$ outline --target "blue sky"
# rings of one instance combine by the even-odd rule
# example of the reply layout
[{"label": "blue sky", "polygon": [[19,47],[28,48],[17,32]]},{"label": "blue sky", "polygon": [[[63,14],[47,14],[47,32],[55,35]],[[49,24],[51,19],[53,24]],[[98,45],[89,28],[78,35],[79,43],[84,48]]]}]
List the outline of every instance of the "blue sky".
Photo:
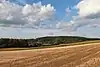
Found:
[{"label": "blue sky", "polygon": [[4,37],[21,38],[34,38],[44,36],[66,36],[72,35],[70,36],[77,36],[94,37],[100,37],[100,21],[99,23],[100,19],[100,0],[7,0],[0,0],[0,32],[2,32],[0,36],[0,37]]},{"label": "blue sky", "polygon": [[56,9],[56,13],[57,19],[61,19],[60,20],[64,18],[66,15],[65,9],[68,8],[70,8],[70,10],[73,10],[70,15],[70,16],[65,19],[66,20],[71,20],[73,15],[76,15],[77,14],[77,10],[73,9],[74,6],[78,4],[80,0],[58,0],[60,1],[56,0],[8,0],[14,3],[21,4],[23,5],[36,3],[40,2],[44,5],[50,4]]}]

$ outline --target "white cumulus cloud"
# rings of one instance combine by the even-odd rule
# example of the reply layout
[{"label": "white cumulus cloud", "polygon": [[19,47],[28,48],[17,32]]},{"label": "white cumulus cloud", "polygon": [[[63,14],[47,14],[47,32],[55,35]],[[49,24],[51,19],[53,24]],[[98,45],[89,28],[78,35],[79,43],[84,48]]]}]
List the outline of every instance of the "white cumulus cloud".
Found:
[{"label": "white cumulus cloud", "polygon": [[0,26],[10,26],[15,27],[13,26],[18,27],[30,27],[39,26],[40,23],[46,20],[51,20],[55,13],[55,10],[53,6],[50,5],[52,4],[42,5],[41,2],[37,3],[33,3],[32,5],[26,4],[25,6],[21,6],[13,3],[11,3],[8,1],[3,1],[5,2],[1,2],[0,5]]},{"label": "white cumulus cloud", "polygon": [[58,23],[57,26],[59,28],[66,29],[70,31],[73,30],[71,31],[76,31],[77,29],[85,26],[94,27],[99,27],[100,29],[100,0],[83,0],[81,1],[75,6],[78,11],[77,13],[79,14],[76,16],[74,16],[73,20],[69,21],[71,22],[67,22],[61,23],[63,22]]},{"label": "white cumulus cloud", "polygon": [[100,11],[100,0],[83,0],[79,2],[76,6],[76,8],[80,11],[78,12],[79,16],[83,16],[81,17],[86,16],[93,14],[99,13]]}]

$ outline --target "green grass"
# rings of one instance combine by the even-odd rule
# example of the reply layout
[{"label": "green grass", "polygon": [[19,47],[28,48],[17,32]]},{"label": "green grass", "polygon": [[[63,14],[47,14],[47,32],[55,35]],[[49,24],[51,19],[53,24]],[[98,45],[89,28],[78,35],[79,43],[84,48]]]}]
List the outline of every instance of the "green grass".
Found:
[{"label": "green grass", "polygon": [[54,45],[45,46],[37,47],[24,48],[0,48],[0,51],[13,51],[26,50],[39,49],[49,48],[60,47],[68,46],[81,45],[89,44],[96,43],[100,43],[100,40],[94,40],[92,41],[87,41],[75,43],[66,44]]}]

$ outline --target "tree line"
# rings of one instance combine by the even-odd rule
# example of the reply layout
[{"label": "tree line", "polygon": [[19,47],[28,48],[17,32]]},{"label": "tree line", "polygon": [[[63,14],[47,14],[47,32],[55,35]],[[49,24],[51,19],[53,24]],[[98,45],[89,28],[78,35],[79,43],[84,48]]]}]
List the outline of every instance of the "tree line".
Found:
[{"label": "tree line", "polygon": [[66,44],[72,43],[85,41],[92,40],[99,40],[99,38],[89,38],[74,36],[50,36],[48,37],[44,37],[33,39],[15,39],[5,38],[1,38],[0,41],[0,48],[4,48],[17,47],[37,47],[44,46],[53,45]]}]

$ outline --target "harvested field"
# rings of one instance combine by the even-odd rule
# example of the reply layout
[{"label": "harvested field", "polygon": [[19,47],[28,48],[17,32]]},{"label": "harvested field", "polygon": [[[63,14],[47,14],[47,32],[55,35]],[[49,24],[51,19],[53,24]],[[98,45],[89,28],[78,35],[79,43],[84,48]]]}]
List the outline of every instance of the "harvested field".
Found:
[{"label": "harvested field", "polygon": [[90,44],[84,45],[73,46],[59,47],[51,48],[39,49],[29,50],[13,51],[0,51],[0,67],[100,67],[100,43],[94,43]]}]

